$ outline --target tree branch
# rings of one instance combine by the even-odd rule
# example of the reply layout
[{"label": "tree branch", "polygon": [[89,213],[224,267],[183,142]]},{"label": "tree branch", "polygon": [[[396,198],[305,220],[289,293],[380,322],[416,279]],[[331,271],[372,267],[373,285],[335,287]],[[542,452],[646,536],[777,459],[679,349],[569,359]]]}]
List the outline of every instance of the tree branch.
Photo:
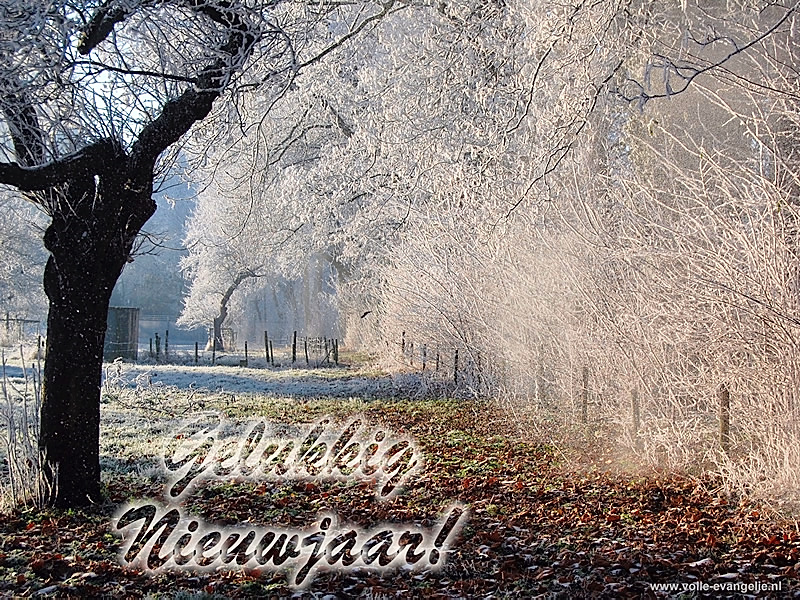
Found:
[{"label": "tree branch", "polygon": [[[652,94],[645,91],[645,85],[633,79],[627,80],[638,88],[639,94],[629,97],[624,94],[620,94],[623,99],[627,101],[638,100],[641,107],[649,100],[660,98],[667,98],[683,92],[689,88],[697,77],[723,66],[736,56],[745,52],[765,40],[774,33],[796,12],[798,7],[794,6],[788,9],[784,15],[764,32],[758,35],[742,46],[737,46],[734,42],[734,49],[722,58],[703,67],[699,67],[692,65],[679,65],[664,56],[655,56],[664,62],[657,66],[664,67],[665,73],[664,80],[665,92]],[[670,73],[674,73],[681,80],[681,87],[673,90],[670,80]]]},{"label": "tree branch", "polygon": [[134,9],[156,4],[154,0],[142,0],[138,5],[134,5],[130,2],[120,2],[116,0],[106,0],[94,14],[82,33],[78,46],[79,54],[87,55],[108,37],[116,25],[122,22],[133,13]]},{"label": "tree branch", "polygon": [[[388,15],[394,6],[394,0],[388,0],[383,6],[381,11],[365,19],[351,31],[337,40],[319,53],[296,67],[299,70],[319,61],[332,52],[345,44],[351,39],[358,35],[370,24]],[[408,7],[407,4],[395,9],[395,11]]]},{"label": "tree branch", "polygon": [[88,174],[97,174],[102,166],[108,161],[109,156],[118,155],[122,150],[118,142],[111,139],[103,139],[73,153],[42,165],[36,166],[22,166],[16,162],[0,162],[0,183],[13,186],[24,192],[37,191],[42,191],[63,183],[82,171]]},{"label": "tree branch", "polygon": [[87,60],[89,61],[77,61],[71,64],[70,68],[83,65],[96,67],[102,70],[134,76],[142,76],[187,83],[196,83],[196,79],[189,77],[154,71],[130,69],[117,67],[97,61]]},{"label": "tree branch", "polygon": [[[132,157],[135,163],[142,164],[154,163],[158,156],[167,148],[178,141],[191,127],[194,123],[203,119],[210,113],[214,101],[221,95],[237,65],[218,58],[211,64],[202,69],[196,78],[196,85],[182,93],[179,97],[167,102],[159,116],[144,127],[132,149]],[[215,9],[202,0],[189,0],[187,4],[213,20],[225,25],[230,31],[227,40],[220,50],[233,59],[241,55],[240,65],[248,57],[258,39],[256,34],[242,17],[232,11],[223,12],[217,7],[228,6],[228,2],[220,2]]]},{"label": "tree branch", "polygon": [[17,159],[22,165],[27,166],[37,165],[44,160],[44,143],[36,109],[24,87],[16,75],[9,74],[2,77],[0,81],[0,89],[2,93],[0,100],[0,106],[10,132]]}]

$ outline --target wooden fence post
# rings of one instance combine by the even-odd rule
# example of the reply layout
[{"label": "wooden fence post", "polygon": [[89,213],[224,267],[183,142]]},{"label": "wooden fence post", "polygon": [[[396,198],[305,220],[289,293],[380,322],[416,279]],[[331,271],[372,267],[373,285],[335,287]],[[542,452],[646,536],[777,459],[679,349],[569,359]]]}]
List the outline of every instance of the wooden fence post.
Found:
[{"label": "wooden fence post", "polygon": [[211,362],[212,366],[215,365],[216,351],[217,348],[216,343],[216,336],[213,336],[212,349],[212,360]]},{"label": "wooden fence post", "polygon": [[545,399],[545,376],[544,353],[544,344],[540,344],[539,348],[538,365],[536,379],[536,397],[539,402],[543,403]]},{"label": "wooden fence post", "polygon": [[270,361],[269,352],[269,348],[268,333],[265,329],[264,333],[264,337],[265,353],[266,366],[268,366]]},{"label": "wooden fence post", "polygon": [[308,347],[308,338],[304,336],[304,350],[305,360],[307,367],[310,366],[309,352]]},{"label": "wooden fence post", "polygon": [[293,365],[296,361],[297,341],[297,331],[293,331],[292,352],[292,363]]},{"label": "wooden fence post", "polygon": [[453,379],[454,377],[454,382],[457,386],[458,382],[458,376],[459,356],[459,352],[458,348],[455,349],[454,358],[454,372]]},{"label": "wooden fence post", "polygon": [[719,438],[722,449],[726,454],[729,450],[730,444],[730,393],[726,385],[722,384],[718,392],[719,408]]},{"label": "wooden fence post", "polygon": [[271,339],[269,342],[269,351],[271,364],[273,367],[275,366],[274,353],[273,341]]},{"label": "wooden fence post", "polygon": [[195,342],[194,359],[194,364],[198,364],[199,352],[199,345],[197,341]]},{"label": "wooden fence post", "polygon": [[160,355],[161,341],[159,336],[157,332],[155,335],[156,357],[156,361],[160,360]]},{"label": "wooden fence post", "polygon": [[153,345],[153,337],[149,338],[149,354],[150,358],[153,358],[154,356]]},{"label": "wooden fence post", "polygon": [[337,367],[339,364],[339,342],[338,338],[333,340],[334,362]]},{"label": "wooden fence post", "polygon": [[244,345],[245,365],[246,366],[248,366],[249,362],[248,351],[248,342],[249,341],[245,340]]},{"label": "wooden fence post", "polygon": [[582,386],[580,395],[581,411],[581,423],[584,424],[588,423],[588,383],[589,373],[588,366],[584,366],[582,369]]}]

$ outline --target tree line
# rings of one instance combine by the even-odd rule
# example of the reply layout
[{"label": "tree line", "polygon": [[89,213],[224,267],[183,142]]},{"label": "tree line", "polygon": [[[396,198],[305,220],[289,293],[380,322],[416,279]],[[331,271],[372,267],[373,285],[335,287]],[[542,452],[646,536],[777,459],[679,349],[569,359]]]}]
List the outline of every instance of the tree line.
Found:
[{"label": "tree line", "polygon": [[[190,253],[185,263],[192,285],[185,318],[201,313],[223,319],[237,287],[276,277],[301,277],[312,256],[326,260],[335,276],[340,314],[348,315],[348,341],[379,348],[402,331],[433,344],[478,351],[483,378],[517,407],[573,407],[578,391],[590,388],[593,415],[613,421],[636,393],[646,422],[646,452],[681,459],[678,441],[703,444],[700,427],[722,383],[733,397],[737,439],[758,451],[776,445],[797,448],[795,342],[797,330],[796,170],[796,8],[789,4],[606,1],[565,5],[536,0],[301,4],[221,0],[51,2],[38,7],[2,2],[3,157],[0,182],[17,189],[47,213],[45,290],[50,303],[41,444],[58,470],[60,505],[97,499],[100,477],[96,450],[102,341],[110,292],[153,208],[153,183],[176,166],[205,187],[190,227]],[[90,332],[91,343],[77,339],[77,331]],[[760,460],[779,468],[768,452]]]}]

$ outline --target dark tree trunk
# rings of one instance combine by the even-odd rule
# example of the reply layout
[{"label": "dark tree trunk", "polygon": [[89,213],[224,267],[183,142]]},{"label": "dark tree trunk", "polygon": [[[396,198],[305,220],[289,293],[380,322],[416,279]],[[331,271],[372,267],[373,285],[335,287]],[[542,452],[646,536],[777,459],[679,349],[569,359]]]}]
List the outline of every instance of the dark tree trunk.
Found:
[{"label": "dark tree trunk", "polygon": [[228,315],[228,304],[233,294],[246,279],[259,277],[258,268],[254,270],[245,270],[239,273],[224,293],[220,301],[220,305],[218,316],[213,319],[212,337],[208,341],[208,345],[206,350],[210,350],[215,343],[217,352],[226,350],[222,334],[222,326]]},{"label": "dark tree trunk", "polygon": [[[50,302],[41,413],[40,446],[57,477],[54,504],[65,507],[85,505],[100,500],[99,436],[102,354],[110,296],[140,230],[157,208],[152,198],[154,168],[161,153],[180,139],[194,123],[206,117],[235,70],[246,60],[258,38],[240,6],[191,1],[187,5],[226,31],[218,55],[197,73],[193,83],[178,96],[165,102],[159,115],[143,128],[127,153],[119,140],[111,138],[95,141],[64,156],[46,160],[43,129],[39,125],[37,104],[26,95],[24,86],[10,78],[0,79],[0,109],[12,138],[18,163],[0,161],[0,184],[14,186],[46,210],[52,219],[43,240],[51,255],[45,269],[44,288]],[[136,3],[124,7],[102,2],[84,29],[78,51],[86,55],[107,38],[117,25],[128,19]]]},{"label": "dark tree trunk", "polygon": [[[45,244],[51,254],[45,269],[44,285],[50,304],[48,319],[40,443],[48,463],[57,474],[55,504],[59,506],[78,506],[100,501],[99,433],[102,360],[108,310],[112,290],[130,254],[136,233],[155,209],[150,188],[141,189],[137,194],[120,183],[129,179],[108,174],[82,181],[74,180],[58,192],[60,201],[74,207],[74,211],[60,211],[46,231]],[[124,174],[125,157],[121,156],[115,166]]]},{"label": "dark tree trunk", "polygon": [[207,350],[214,348],[218,353],[226,350],[222,333],[222,326],[227,315],[227,311],[224,311],[217,317],[213,319],[212,336],[210,340],[209,338]]},{"label": "dark tree trunk", "polygon": [[51,296],[47,327],[47,358],[44,370],[45,387],[41,412],[41,446],[49,463],[57,466],[57,495],[55,503],[60,506],[75,506],[100,501],[99,434],[100,412],[99,401],[103,346],[109,297],[98,289],[92,289],[88,275],[75,265],[61,264],[57,267],[52,257],[48,262],[46,278],[50,287],[58,286],[58,279],[70,289],[61,293],[61,298]]},{"label": "dark tree trunk", "polygon": [[226,351],[224,340],[222,334],[222,326],[228,315],[227,304],[235,288],[228,290],[221,301],[218,315],[213,320],[211,334],[207,343],[206,352],[214,349],[218,352]]}]

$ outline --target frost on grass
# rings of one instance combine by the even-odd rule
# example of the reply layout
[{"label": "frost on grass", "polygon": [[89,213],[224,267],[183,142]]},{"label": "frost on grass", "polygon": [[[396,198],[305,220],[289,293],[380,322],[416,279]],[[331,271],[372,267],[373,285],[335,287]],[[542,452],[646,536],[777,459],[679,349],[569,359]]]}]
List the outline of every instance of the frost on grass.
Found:
[{"label": "frost on grass", "polygon": [[24,357],[24,350],[20,347],[20,367],[8,366],[4,350],[2,354],[2,420],[0,432],[2,443],[0,450],[0,507],[7,508],[25,505],[44,506],[57,491],[57,469],[47,464],[47,457],[39,448],[39,417],[41,406],[41,363],[37,361],[34,366],[27,366]]},{"label": "frost on grass", "polygon": [[[207,411],[222,411],[232,418],[243,419],[261,415],[292,429],[288,424],[314,420],[318,411],[326,409],[324,403],[310,411],[307,402],[312,399],[343,398],[350,400],[343,405],[339,402],[337,412],[349,407],[357,410],[367,399],[396,396],[418,386],[408,374],[399,378],[358,371],[346,371],[341,369],[287,370],[248,369],[222,366],[211,367],[175,365],[132,365],[117,361],[104,366],[101,412],[101,466],[105,478],[121,475],[163,482],[160,458],[165,441],[191,416]],[[287,403],[286,398],[298,400]]]},{"label": "frost on grass", "polygon": [[[106,366],[103,394],[104,401],[117,400],[124,404],[150,402],[154,410],[164,410],[176,413],[196,408],[208,394],[235,396],[252,394],[299,398],[332,397],[382,397],[404,395],[418,395],[420,390],[441,391],[432,380],[414,372],[391,375],[368,370],[334,368],[324,369],[253,369],[231,366],[200,366],[167,364],[155,365],[125,364],[116,362]],[[178,391],[190,394],[182,403],[178,397]]]},{"label": "frost on grass", "polygon": [[[359,409],[368,399],[417,395],[421,389],[431,391],[436,385],[421,386],[418,375],[410,374],[388,375],[359,370],[329,369],[302,369],[270,370],[220,366],[212,367],[173,365],[133,365],[115,361],[104,366],[101,400],[100,462],[104,481],[120,476],[155,482],[164,482],[161,458],[164,443],[190,416],[207,411],[221,411],[240,419],[263,415],[291,430],[290,424],[313,420],[328,408],[336,412]],[[2,443],[0,450],[0,475],[2,479],[4,504],[41,503],[49,492],[42,484],[40,473],[44,460],[38,455],[39,393],[40,370],[25,363],[23,355],[9,361],[3,372]],[[335,411],[324,403],[309,410],[309,399],[346,398],[349,402],[337,404]],[[285,402],[286,398],[297,399],[297,403]]]}]

